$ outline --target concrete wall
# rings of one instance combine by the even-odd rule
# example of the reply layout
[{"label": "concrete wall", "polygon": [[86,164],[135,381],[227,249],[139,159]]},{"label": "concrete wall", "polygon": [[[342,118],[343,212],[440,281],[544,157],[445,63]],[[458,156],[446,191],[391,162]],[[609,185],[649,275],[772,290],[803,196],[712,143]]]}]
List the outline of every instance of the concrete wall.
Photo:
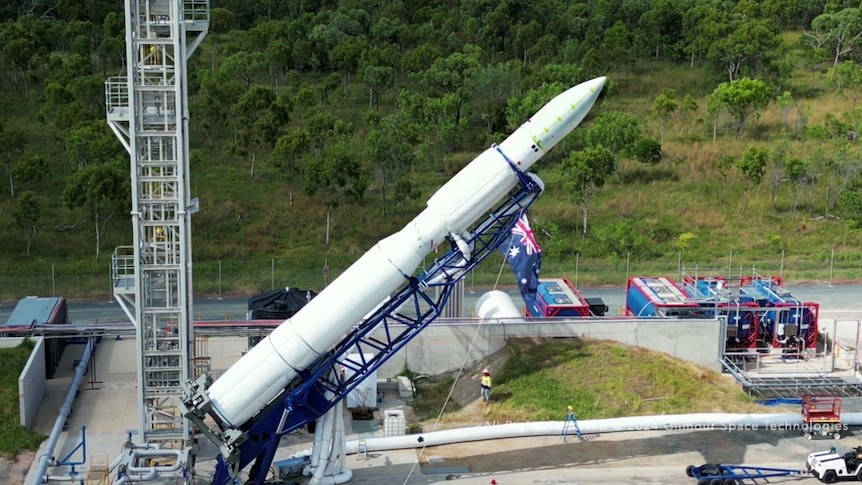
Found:
[{"label": "concrete wall", "polygon": [[[44,339],[40,337],[33,337],[32,339],[36,344],[18,380],[19,394],[20,424],[27,427],[31,426],[46,392],[46,369]],[[0,338],[0,348],[9,348],[18,346],[24,339],[17,336],[17,338]]]},{"label": "concrete wall", "polygon": [[549,323],[524,323],[520,319],[512,322],[476,323],[459,323],[455,321],[431,324],[379,369],[378,376],[383,379],[394,376],[406,367],[414,372],[422,374],[436,374],[459,369],[463,363],[471,366],[504,347],[507,339],[522,337],[582,337],[611,340],[662,352],[678,358],[694,362],[714,370],[720,371],[719,357],[723,350],[725,322],[715,320],[653,320],[637,319],[603,320],[572,320]]}]

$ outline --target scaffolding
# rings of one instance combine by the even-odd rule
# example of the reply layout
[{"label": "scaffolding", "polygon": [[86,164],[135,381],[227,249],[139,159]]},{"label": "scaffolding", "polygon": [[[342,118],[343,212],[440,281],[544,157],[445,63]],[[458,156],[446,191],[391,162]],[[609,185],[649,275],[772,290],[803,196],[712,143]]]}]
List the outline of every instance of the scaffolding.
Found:
[{"label": "scaffolding", "polygon": [[188,103],[186,61],[201,43],[208,30],[209,0],[125,0],[127,74],[107,79],[105,84],[107,122],[130,155],[131,166],[133,245],[117,248],[112,259],[112,271],[114,296],[136,327],[138,368],[139,436],[143,443],[154,442],[179,446],[191,436],[190,425],[178,410],[182,394],[182,384],[195,374],[192,298],[191,233],[190,215],[198,208],[189,191]]}]

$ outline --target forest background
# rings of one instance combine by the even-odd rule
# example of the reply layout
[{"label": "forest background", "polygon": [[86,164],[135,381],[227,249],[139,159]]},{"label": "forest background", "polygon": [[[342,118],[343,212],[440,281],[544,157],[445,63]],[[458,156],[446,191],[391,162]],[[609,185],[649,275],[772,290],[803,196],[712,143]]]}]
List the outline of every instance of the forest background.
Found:
[{"label": "forest background", "polygon": [[[196,294],[247,294],[287,285],[320,289],[376,241],[397,230],[422,209],[430,194],[483,150],[504,138],[554,95],[572,85],[604,74],[610,80],[586,121],[534,167],[547,189],[529,212],[544,254],[543,275],[571,277],[580,285],[625,284],[625,276],[688,272],[781,274],[787,281],[855,281],[862,273],[862,255],[858,241],[862,219],[862,162],[859,142],[862,84],[862,12],[859,1],[777,0],[586,0],[428,0],[420,5],[402,1],[211,1],[209,34],[189,61],[192,195],[200,198],[200,211],[191,218]],[[95,297],[110,295],[111,254],[117,246],[131,246],[129,157],[105,121],[105,79],[125,73],[124,4],[115,0],[15,0],[0,4],[0,160],[4,174],[0,190],[0,301],[32,294]],[[513,284],[496,260],[471,274],[471,285]]]}]

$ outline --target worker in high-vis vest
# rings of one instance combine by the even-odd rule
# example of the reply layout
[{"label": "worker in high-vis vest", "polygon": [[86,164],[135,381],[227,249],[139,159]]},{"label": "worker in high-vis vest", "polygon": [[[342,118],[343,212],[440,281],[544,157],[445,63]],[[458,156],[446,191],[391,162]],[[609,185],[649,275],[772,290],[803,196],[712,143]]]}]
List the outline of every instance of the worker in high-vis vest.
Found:
[{"label": "worker in high-vis vest", "polygon": [[492,382],[490,373],[490,369],[485,368],[482,373],[481,386],[481,395],[485,403],[490,402],[490,395]]}]

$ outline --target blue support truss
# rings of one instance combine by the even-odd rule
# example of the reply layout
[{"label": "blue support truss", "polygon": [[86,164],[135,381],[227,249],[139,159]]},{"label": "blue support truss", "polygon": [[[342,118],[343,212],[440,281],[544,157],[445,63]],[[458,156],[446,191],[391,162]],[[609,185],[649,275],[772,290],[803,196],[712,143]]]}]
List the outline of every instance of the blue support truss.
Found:
[{"label": "blue support truss", "polygon": [[472,255],[463,255],[455,241],[450,241],[451,248],[417,276],[408,278],[408,284],[384,303],[368,318],[358,324],[344,339],[305,370],[269,405],[242,427],[243,437],[232,445],[232,457],[219,456],[212,484],[221,485],[233,482],[237,473],[253,461],[249,474],[248,484],[263,484],[282,436],[318,419],[384,363],[441,314],[457,282],[509,238],[511,230],[519,218],[538,196],[542,190],[540,182],[513,166],[520,181],[519,189],[511,194],[478,225],[471,230],[469,237],[462,236],[472,249]]}]

